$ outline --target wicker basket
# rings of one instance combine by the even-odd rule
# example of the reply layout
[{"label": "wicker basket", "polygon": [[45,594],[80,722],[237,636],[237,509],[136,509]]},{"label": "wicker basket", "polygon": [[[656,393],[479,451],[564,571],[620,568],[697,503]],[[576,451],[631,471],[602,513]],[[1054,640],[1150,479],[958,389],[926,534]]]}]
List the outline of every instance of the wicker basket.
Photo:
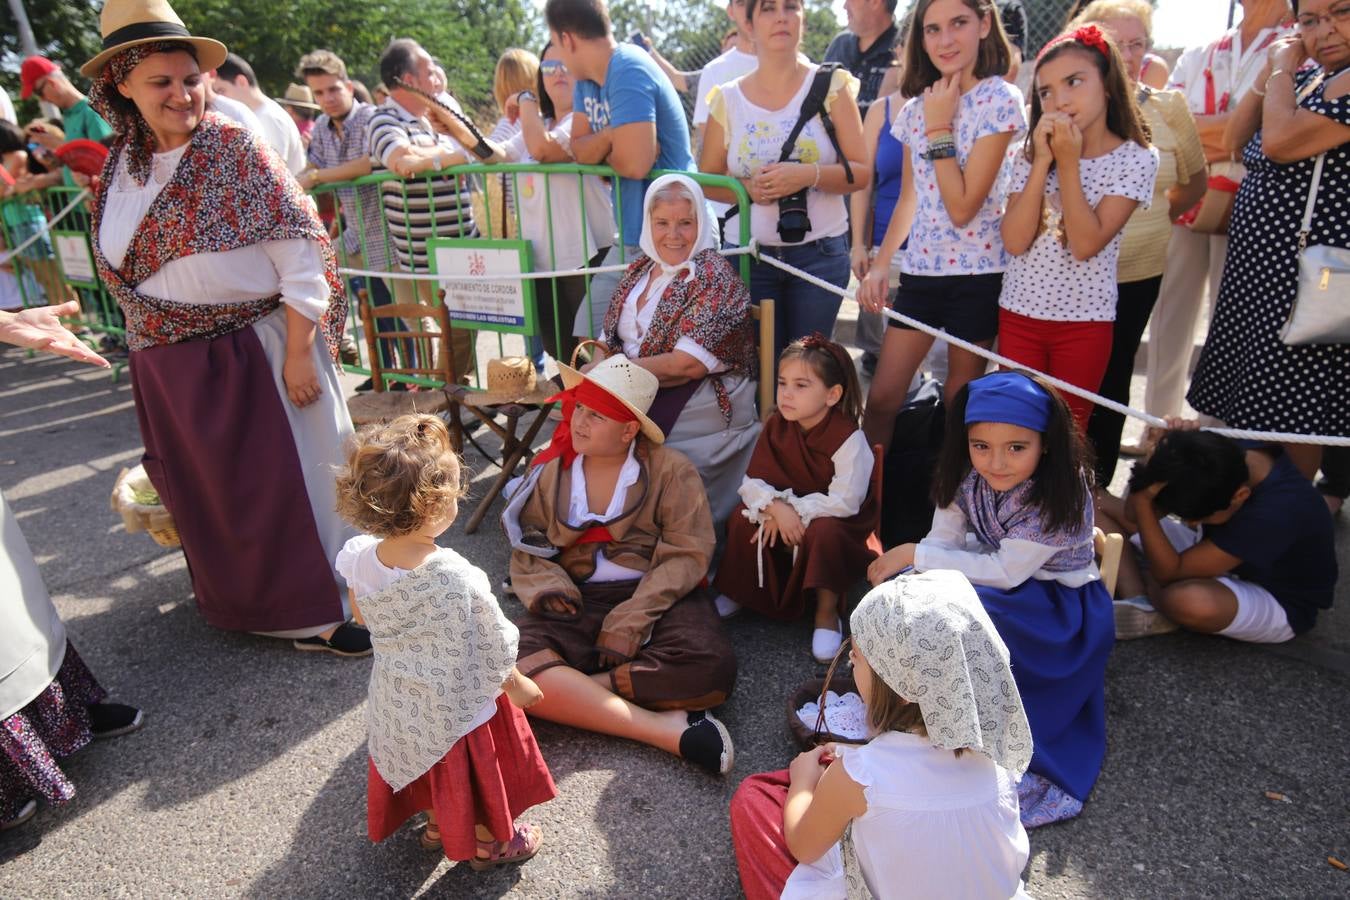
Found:
[{"label": "wicker basket", "polygon": [[[858,739],[834,734],[823,728],[819,731],[803,722],[798,715],[798,710],[808,702],[820,701],[826,690],[827,678],[816,677],[806,681],[790,694],[787,707],[788,727],[794,741],[805,750],[827,742],[858,743]],[[828,680],[828,689],[840,694],[851,692],[858,693],[852,674],[836,673]]]},{"label": "wicker basket", "polygon": [[118,476],[111,497],[111,508],[120,515],[129,533],[145,531],[161,546],[168,548],[181,547],[181,541],[171,515],[163,505],[147,505],[136,502],[131,485],[132,481],[146,479],[144,468],[139,465],[132,469],[122,469]]}]

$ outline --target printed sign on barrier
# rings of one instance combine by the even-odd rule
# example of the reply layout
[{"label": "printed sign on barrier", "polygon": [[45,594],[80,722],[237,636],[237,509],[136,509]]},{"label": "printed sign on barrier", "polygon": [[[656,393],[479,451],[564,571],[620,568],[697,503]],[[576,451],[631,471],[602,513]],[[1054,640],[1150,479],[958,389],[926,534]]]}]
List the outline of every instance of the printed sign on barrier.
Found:
[{"label": "printed sign on barrier", "polygon": [[537,333],[533,282],[525,279],[503,280],[476,280],[484,276],[518,276],[531,270],[529,241],[450,238],[432,238],[427,241],[430,268],[438,277],[439,286],[445,291],[444,301],[453,325],[464,328],[530,335]]},{"label": "printed sign on barrier", "polygon": [[60,262],[65,281],[73,286],[89,288],[98,288],[99,284],[97,272],[87,237],[83,232],[52,230],[53,245]]}]

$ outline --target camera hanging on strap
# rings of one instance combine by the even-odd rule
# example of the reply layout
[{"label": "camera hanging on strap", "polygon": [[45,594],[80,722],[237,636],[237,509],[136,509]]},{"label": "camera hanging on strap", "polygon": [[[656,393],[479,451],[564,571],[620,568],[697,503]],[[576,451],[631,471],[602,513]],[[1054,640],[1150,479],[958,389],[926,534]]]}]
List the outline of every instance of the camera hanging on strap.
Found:
[{"label": "camera hanging on strap", "polygon": [[[778,162],[789,162],[798,136],[812,118],[819,116],[828,138],[845,170],[846,179],[851,185],[854,179],[849,162],[840,148],[834,125],[824,106],[833,76],[840,67],[839,63],[826,63],[819,66],[814,75],[811,87],[803,101],[797,121],[785,141]],[[807,186],[778,200],[779,212],[777,231],[783,241],[790,244],[800,244],[812,228],[807,211]]]}]

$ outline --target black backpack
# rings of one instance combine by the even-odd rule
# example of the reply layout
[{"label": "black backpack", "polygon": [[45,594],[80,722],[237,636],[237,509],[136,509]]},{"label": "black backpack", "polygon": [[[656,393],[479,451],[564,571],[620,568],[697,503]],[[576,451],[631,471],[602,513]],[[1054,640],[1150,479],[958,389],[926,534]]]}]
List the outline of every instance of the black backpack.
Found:
[{"label": "black backpack", "polygon": [[945,422],[945,407],[942,401],[942,383],[927,378],[895,418],[892,442],[883,462],[883,485],[880,534],[883,545],[888,548],[901,544],[920,541],[931,529],[934,507],[931,497],[932,480],[943,441]]}]

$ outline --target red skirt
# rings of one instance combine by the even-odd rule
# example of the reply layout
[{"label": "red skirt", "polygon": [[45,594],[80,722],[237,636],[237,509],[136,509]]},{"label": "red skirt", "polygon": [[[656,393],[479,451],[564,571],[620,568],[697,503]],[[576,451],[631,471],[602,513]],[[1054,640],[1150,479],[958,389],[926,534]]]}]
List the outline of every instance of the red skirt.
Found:
[{"label": "red skirt", "polygon": [[515,819],[528,808],[554,799],[557,791],[524,713],[503,694],[498,697],[496,715],[458,741],[442,759],[410,785],[395,793],[379,773],[371,761],[368,765],[368,833],[371,841],[379,842],[396,832],[411,816],[428,809],[434,811],[446,857],[458,861],[470,860],[476,853],[475,825],[486,826],[497,841],[507,841],[513,836]]}]

